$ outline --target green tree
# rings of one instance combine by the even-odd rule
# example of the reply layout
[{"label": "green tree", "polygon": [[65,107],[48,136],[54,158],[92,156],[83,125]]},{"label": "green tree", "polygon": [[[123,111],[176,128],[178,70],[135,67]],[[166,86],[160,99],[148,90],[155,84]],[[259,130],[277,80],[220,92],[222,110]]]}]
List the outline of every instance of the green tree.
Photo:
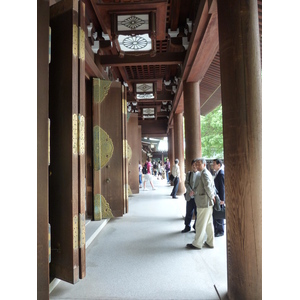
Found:
[{"label": "green tree", "polygon": [[202,156],[208,158],[222,158],[222,160],[224,156],[223,143],[223,137],[222,114],[222,106],[220,105],[205,116],[201,116],[201,136],[202,152]]}]

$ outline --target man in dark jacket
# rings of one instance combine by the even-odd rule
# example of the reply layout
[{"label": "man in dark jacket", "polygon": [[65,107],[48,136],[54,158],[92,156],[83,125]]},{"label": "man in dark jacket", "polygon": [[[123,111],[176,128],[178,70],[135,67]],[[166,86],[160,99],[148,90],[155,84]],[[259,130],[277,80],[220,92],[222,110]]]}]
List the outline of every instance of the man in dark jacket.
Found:
[{"label": "man in dark jacket", "polygon": [[[220,204],[224,206],[225,200],[225,190],[224,173],[224,169],[221,160],[217,159],[213,159],[213,167],[215,171],[216,171],[214,180],[215,186],[218,192],[219,193],[217,193],[220,199]],[[224,220],[222,219],[215,219],[215,217],[213,221],[214,225],[214,229],[215,237],[219,237],[224,235]]]},{"label": "man in dark jacket", "polygon": [[193,190],[196,178],[198,174],[196,163],[196,159],[193,159],[191,163],[191,168],[192,170],[186,173],[185,186],[186,187],[185,200],[187,201],[186,206],[185,227],[181,232],[183,233],[188,232],[191,230],[191,221],[194,213],[195,217],[195,221],[193,227],[195,229],[197,213],[197,209],[194,198],[194,194],[191,198],[190,193]]}]

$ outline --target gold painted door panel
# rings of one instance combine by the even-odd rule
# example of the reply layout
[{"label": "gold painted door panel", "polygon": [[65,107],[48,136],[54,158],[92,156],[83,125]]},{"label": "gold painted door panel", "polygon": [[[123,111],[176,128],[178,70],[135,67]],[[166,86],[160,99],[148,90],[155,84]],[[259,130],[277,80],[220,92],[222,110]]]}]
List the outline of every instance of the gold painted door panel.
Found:
[{"label": "gold painted door panel", "polygon": [[93,155],[94,161],[94,219],[99,220],[105,218],[119,217],[123,215],[124,211],[124,193],[123,170],[123,134],[122,103],[122,97],[121,84],[118,82],[112,82],[95,78],[93,80],[93,131],[94,151]]}]

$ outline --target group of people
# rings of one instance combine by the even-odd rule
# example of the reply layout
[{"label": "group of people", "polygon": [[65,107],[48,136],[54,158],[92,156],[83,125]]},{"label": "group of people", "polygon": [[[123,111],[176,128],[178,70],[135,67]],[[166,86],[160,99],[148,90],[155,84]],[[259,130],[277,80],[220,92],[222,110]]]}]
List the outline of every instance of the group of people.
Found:
[{"label": "group of people", "polygon": [[159,160],[158,162],[154,161],[153,163],[153,175],[158,179],[163,179],[165,174],[165,172],[164,168]]},{"label": "group of people", "polygon": [[[152,165],[151,160],[149,157],[148,157],[143,167],[141,164],[139,160],[139,187],[142,188],[143,186],[143,190],[147,190],[146,185],[146,183],[148,180],[153,190],[155,190],[152,179],[152,175],[157,176],[157,179],[159,179],[163,172],[166,174],[167,181],[169,184],[169,179],[170,163],[168,157],[165,162],[163,167],[160,162],[161,161],[158,161],[157,165],[155,161]],[[144,182],[142,179],[143,171],[142,173],[143,168],[144,167],[145,167],[147,171],[144,175]],[[157,166],[156,168],[154,167]]]},{"label": "group of people", "polygon": [[[185,195],[186,205],[185,228],[180,232],[184,233],[190,231],[193,214],[195,214],[195,220],[193,227],[195,230],[195,237],[192,243],[185,245],[189,249],[200,249],[204,246],[210,248],[214,248],[214,237],[219,237],[224,235],[224,219],[215,219],[213,211],[213,207],[216,200],[214,196],[218,195],[221,207],[225,204],[225,192],[224,171],[224,167],[220,159],[213,159],[213,168],[216,173],[213,179],[211,172],[206,167],[206,160],[203,158],[192,159],[191,166],[191,171],[186,173],[185,185],[186,191]],[[176,193],[177,195],[180,179],[180,173],[179,160],[175,159],[172,170],[169,174],[170,166],[168,158],[165,164],[168,183],[170,180],[169,175],[173,175],[173,188],[171,194],[172,198],[177,198]],[[152,165],[149,157],[146,163],[147,169],[147,174],[144,174],[143,190],[146,190],[146,182],[149,181],[152,189],[156,189],[153,184],[151,175],[152,171]],[[140,187],[142,187],[142,167],[139,163],[140,173]]]},{"label": "group of people", "polygon": [[216,200],[215,199],[216,193],[220,199],[220,206],[225,205],[225,195],[224,172],[222,162],[218,159],[213,160],[213,167],[216,172],[214,179],[206,167],[206,160],[203,158],[193,159],[191,163],[191,171],[186,174],[185,184],[186,190],[185,198],[187,202],[186,205],[185,227],[182,231],[182,233],[191,231],[191,222],[193,214],[195,214],[195,221],[193,227],[195,230],[195,237],[192,243],[187,244],[186,247],[190,249],[200,249],[204,246],[210,248],[214,248],[214,237],[218,237],[224,235],[224,220],[214,218],[213,213],[213,207]]}]

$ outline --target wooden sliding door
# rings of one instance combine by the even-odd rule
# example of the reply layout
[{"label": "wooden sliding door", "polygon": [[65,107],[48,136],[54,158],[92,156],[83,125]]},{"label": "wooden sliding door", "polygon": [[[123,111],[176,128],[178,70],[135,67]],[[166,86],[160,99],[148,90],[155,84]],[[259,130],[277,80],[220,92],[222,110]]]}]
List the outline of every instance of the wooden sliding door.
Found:
[{"label": "wooden sliding door", "polygon": [[124,123],[123,114],[123,107],[121,83],[93,78],[93,147],[94,151],[93,155],[94,161],[94,219],[99,220],[103,218],[109,218],[122,216],[124,212],[124,186],[123,163],[123,127]]},{"label": "wooden sliding door", "polygon": [[51,278],[58,278],[74,284],[81,278],[85,276],[85,226],[84,222],[85,210],[85,107],[84,56],[80,42],[84,41],[83,33],[79,25],[84,26],[84,5],[81,1],[73,0],[63,0],[50,7],[51,47],[51,62],[49,66],[49,117],[51,122],[50,141],[51,147],[50,151],[49,202],[49,214],[51,229],[51,253],[50,274]]}]

